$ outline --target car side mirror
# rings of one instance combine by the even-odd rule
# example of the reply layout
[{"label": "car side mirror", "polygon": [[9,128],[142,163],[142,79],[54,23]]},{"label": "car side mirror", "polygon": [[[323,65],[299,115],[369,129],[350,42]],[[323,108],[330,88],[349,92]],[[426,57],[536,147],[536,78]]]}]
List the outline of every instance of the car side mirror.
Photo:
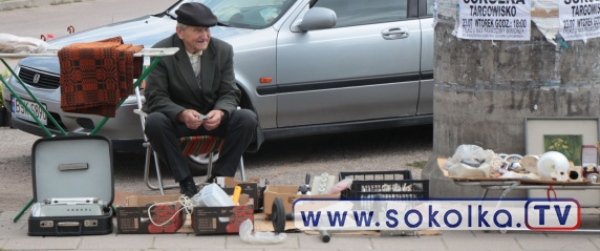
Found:
[{"label": "car side mirror", "polygon": [[330,28],[335,26],[337,19],[336,13],[332,10],[327,8],[321,7],[313,7],[306,13],[301,21],[298,25],[299,29],[306,31],[313,30]]}]

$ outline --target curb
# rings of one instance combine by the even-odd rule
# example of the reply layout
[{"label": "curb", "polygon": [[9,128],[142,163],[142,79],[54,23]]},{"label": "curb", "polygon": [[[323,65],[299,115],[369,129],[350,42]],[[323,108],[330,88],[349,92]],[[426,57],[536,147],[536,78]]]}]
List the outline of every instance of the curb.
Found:
[{"label": "curb", "polygon": [[11,0],[4,2],[0,2],[0,11],[8,11],[17,9],[26,8],[38,7],[44,5],[54,5],[71,3],[75,2],[79,2],[82,0]]}]

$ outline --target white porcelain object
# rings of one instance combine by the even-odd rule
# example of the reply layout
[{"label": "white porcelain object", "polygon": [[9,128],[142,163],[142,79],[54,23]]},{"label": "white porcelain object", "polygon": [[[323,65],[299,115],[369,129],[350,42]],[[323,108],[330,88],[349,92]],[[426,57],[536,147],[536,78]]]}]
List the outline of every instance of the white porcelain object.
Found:
[{"label": "white porcelain object", "polygon": [[539,159],[537,163],[537,170],[538,174],[542,180],[552,180],[552,174],[553,172],[557,173],[562,172],[568,173],[569,167],[569,161],[562,153],[554,151],[550,151],[543,154]]},{"label": "white porcelain object", "polygon": [[537,163],[539,159],[539,157],[535,155],[525,155],[521,160],[521,166],[527,171],[533,173],[537,173]]},{"label": "white porcelain object", "polygon": [[491,165],[485,163],[478,167],[472,167],[461,163],[457,163],[449,168],[448,173],[450,177],[461,178],[490,178]]}]

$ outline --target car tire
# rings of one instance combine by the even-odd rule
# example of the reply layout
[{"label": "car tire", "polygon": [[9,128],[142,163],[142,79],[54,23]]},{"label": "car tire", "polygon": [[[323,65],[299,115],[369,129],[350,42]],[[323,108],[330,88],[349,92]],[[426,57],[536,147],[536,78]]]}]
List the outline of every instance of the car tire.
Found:
[{"label": "car tire", "polygon": [[[209,154],[203,154],[199,155],[194,155],[188,156],[191,161],[198,164],[207,165],[209,162]],[[213,154],[213,163],[217,161],[215,160],[218,160],[219,156],[219,152],[215,152],[217,153]]]},{"label": "car tire", "polygon": [[186,161],[188,165],[193,176],[203,176],[207,175],[207,171],[208,167],[207,164],[204,164],[199,162],[192,156],[188,156],[186,159]]}]

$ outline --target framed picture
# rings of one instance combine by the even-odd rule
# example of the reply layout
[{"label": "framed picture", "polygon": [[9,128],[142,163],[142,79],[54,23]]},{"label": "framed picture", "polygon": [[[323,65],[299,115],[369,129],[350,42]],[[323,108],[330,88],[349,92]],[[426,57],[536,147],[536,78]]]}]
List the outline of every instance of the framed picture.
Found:
[{"label": "framed picture", "polygon": [[582,160],[582,147],[583,147],[581,134],[567,135],[558,135],[551,134],[547,135],[543,135],[544,148],[544,152],[553,151],[559,152],[563,154],[571,161],[577,166],[581,166]]},{"label": "framed picture", "polygon": [[525,140],[526,154],[532,154],[539,155],[549,151],[557,151],[562,153],[571,161],[579,167],[582,163],[582,151],[584,145],[598,145],[600,133],[599,130],[599,118],[527,118],[525,126]]}]

